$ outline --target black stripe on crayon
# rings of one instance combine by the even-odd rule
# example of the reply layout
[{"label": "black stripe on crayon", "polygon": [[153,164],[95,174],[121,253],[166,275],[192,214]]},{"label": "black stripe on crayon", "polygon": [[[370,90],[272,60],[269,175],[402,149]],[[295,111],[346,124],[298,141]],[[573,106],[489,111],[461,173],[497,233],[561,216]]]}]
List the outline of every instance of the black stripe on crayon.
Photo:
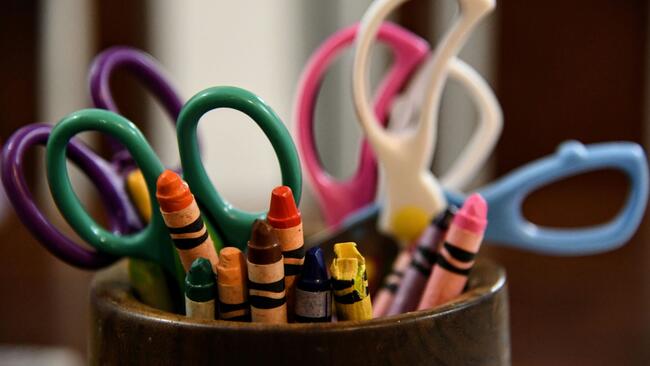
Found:
[{"label": "black stripe on crayon", "polygon": [[293,250],[285,251],[282,252],[283,257],[288,258],[301,259],[305,257],[305,250],[304,246],[302,246],[298,248]]},{"label": "black stripe on crayon", "polygon": [[437,254],[433,251],[426,248],[420,247],[418,247],[418,252],[420,256],[421,256],[432,265],[436,262],[437,258]]},{"label": "black stripe on crayon", "polygon": [[285,276],[292,276],[299,275],[302,271],[303,265],[297,264],[284,264],[284,268]]},{"label": "black stripe on crayon", "polygon": [[362,299],[357,291],[353,291],[344,295],[334,295],[334,298],[337,303],[346,304],[353,304],[362,300]]},{"label": "black stripe on crayon", "polygon": [[299,323],[316,323],[327,322],[331,322],[331,316],[330,316],[315,318],[305,316],[301,316],[296,314],[294,317],[295,321]]},{"label": "black stripe on crayon", "polygon": [[275,299],[256,295],[250,295],[249,300],[250,306],[259,309],[271,309],[279,307],[286,303],[286,296],[279,299]]},{"label": "black stripe on crayon", "polygon": [[393,283],[387,284],[389,283],[385,283],[382,287],[382,289],[384,289],[390,292],[391,293],[395,294],[399,287],[397,283]]},{"label": "black stripe on crayon", "polygon": [[457,210],[457,207],[453,205],[449,205],[446,210],[434,219],[434,224],[441,230],[439,231],[444,231],[448,230],[450,224]]},{"label": "black stripe on crayon", "polygon": [[448,253],[455,259],[461,262],[466,263],[473,261],[476,255],[476,254],[465,250],[454,245],[448,242],[444,242],[444,246]]},{"label": "black stripe on crayon", "polygon": [[332,281],[332,288],[335,290],[343,290],[352,287],[354,284],[354,280],[341,280],[335,279],[333,280]]},{"label": "black stripe on crayon", "polygon": [[201,236],[194,238],[172,238],[174,244],[177,249],[184,250],[192,249],[196,247],[206,241],[208,237],[207,229]]},{"label": "black stripe on crayon", "polygon": [[199,217],[193,222],[185,226],[181,227],[168,227],[170,233],[173,234],[180,234],[191,233],[200,231],[204,227],[204,223],[201,216],[199,214]]},{"label": "black stripe on crayon", "polygon": [[219,311],[225,313],[241,310],[248,310],[249,306],[248,302],[236,304],[229,304],[219,301]]},{"label": "black stripe on crayon", "polygon": [[258,283],[248,280],[248,289],[251,290],[253,289],[262,291],[275,292],[279,293],[285,290],[285,282],[283,277],[281,280],[275,282],[269,283]]},{"label": "black stripe on crayon", "polygon": [[431,271],[431,267],[420,263],[414,259],[411,261],[410,266],[415,269],[422,275],[426,277],[430,276]]},{"label": "black stripe on crayon", "polygon": [[439,256],[438,258],[437,265],[438,265],[447,270],[454,273],[465,276],[469,275],[471,268],[466,269],[462,269],[455,266],[447,261],[443,256]]}]

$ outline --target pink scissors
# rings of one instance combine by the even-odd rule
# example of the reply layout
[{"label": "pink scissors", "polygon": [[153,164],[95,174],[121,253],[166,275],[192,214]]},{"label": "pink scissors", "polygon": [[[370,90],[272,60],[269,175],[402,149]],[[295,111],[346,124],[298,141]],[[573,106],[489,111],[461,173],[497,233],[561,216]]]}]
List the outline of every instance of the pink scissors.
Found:
[{"label": "pink scissors", "polygon": [[[353,177],[345,181],[340,181],[328,174],[322,166],[315,145],[313,128],[315,103],[324,73],[338,55],[353,42],[358,28],[356,24],[339,30],[328,39],[312,54],[305,67],[298,86],[294,115],[297,122],[298,149],[325,219],[328,226],[336,226],[346,216],[374,200],[377,188],[377,163],[368,143],[364,140],[361,144],[359,165]],[[384,23],[378,32],[378,40],[390,47],[395,61],[377,89],[374,111],[381,122],[385,125],[388,119],[389,109],[393,99],[403,87],[415,68],[427,55],[429,48],[425,40],[394,24]]]}]

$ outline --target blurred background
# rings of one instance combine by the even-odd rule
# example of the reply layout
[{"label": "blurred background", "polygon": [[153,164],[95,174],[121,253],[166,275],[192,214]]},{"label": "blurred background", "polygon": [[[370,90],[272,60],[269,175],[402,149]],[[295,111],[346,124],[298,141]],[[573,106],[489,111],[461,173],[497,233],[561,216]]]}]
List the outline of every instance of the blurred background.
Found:
[{"label": "blurred background", "polygon": [[[19,127],[36,121],[55,122],[68,113],[91,105],[86,84],[87,69],[96,52],[113,45],[128,45],[148,51],[163,64],[184,99],[211,85],[236,85],[250,90],[265,99],[292,129],[292,105],[299,74],[310,53],[331,33],[360,19],[370,1],[262,0],[218,1],[86,1],[80,0],[30,1],[7,0],[0,7],[0,141],[4,141]],[[499,0],[496,12],[478,27],[460,55],[489,79],[504,109],[504,130],[493,157],[476,184],[504,174],[531,160],[551,153],[562,140],[576,139],[586,143],[614,140],[631,140],[649,147],[648,123],[650,103],[646,103],[648,80],[648,5],[646,1],[586,0],[531,2]],[[510,290],[513,365],[650,365],[650,277],[645,270],[650,263],[648,219],[625,247],[607,254],[574,258],[546,257],[493,246],[485,247],[480,255],[493,258],[507,268]],[[0,197],[0,217],[0,365],[4,360],[43,356],[46,364],[75,365],[84,363],[88,323],[88,287],[93,274],[65,265],[43,249],[17,219],[4,197]],[[258,210],[267,206],[268,193],[281,179],[270,145],[252,123],[242,123],[246,118],[233,111],[210,112],[199,128],[206,141],[203,160],[222,193],[237,206]],[[626,192],[626,179],[613,171],[579,176],[535,193],[524,204],[525,215],[534,222],[547,225],[583,225],[604,222],[622,205]],[[334,176],[347,177],[355,168],[360,133],[354,115],[350,91],[352,55],[350,50],[337,63],[325,80],[316,113],[318,144],[322,160]],[[177,160],[174,131],[167,117],[143,88],[122,72],[113,79],[114,93],[122,113],[141,127],[167,165]],[[445,91],[434,171],[444,170],[471,132],[477,116],[460,87],[450,81]],[[410,0],[392,19],[435,44],[457,10],[455,1]],[[35,150],[29,160],[29,182],[42,207],[58,219],[45,182],[42,151]],[[317,232],[323,224],[306,181],[301,205],[307,233]],[[376,46],[372,73],[379,75],[389,61],[386,51]],[[96,191],[78,183],[78,193],[93,207],[99,208]],[[89,135],[87,140],[101,150],[106,148]]]}]

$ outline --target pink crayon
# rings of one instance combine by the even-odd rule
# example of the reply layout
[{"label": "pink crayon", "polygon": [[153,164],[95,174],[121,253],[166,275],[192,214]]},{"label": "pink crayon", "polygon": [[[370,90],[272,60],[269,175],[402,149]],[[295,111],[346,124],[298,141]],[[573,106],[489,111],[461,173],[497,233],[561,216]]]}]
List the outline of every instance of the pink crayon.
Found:
[{"label": "pink crayon", "polygon": [[428,309],[447,302],[460,295],[467,281],[467,277],[474,263],[475,257],[480,247],[487,224],[487,204],[481,195],[475,193],[468,197],[461,209],[457,212],[447,232],[444,244],[440,250],[437,261],[429,278],[417,310]]}]

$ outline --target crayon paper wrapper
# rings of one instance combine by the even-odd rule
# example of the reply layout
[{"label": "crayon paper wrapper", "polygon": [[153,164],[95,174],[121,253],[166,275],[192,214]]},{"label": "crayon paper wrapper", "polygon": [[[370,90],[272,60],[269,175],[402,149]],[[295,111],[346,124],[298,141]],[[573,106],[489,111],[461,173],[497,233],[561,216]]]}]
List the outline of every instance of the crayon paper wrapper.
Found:
[{"label": "crayon paper wrapper", "polygon": [[287,311],[286,304],[282,304],[281,306],[275,308],[269,309],[259,309],[251,306],[251,316],[252,322],[256,322],[276,324],[287,323]]},{"label": "crayon paper wrapper", "polygon": [[185,300],[186,312],[187,316],[191,318],[202,319],[215,319],[215,300],[211,300],[204,302],[197,302],[190,299],[186,297]]},{"label": "crayon paper wrapper", "polygon": [[337,317],[339,321],[346,320],[365,320],[372,319],[372,306],[370,296],[365,296],[362,300],[352,304],[335,303]]},{"label": "crayon paper wrapper", "polygon": [[299,316],[311,318],[323,318],[331,315],[331,292],[313,292],[305,291],[295,288],[295,295],[296,300],[295,307],[295,313]]}]

